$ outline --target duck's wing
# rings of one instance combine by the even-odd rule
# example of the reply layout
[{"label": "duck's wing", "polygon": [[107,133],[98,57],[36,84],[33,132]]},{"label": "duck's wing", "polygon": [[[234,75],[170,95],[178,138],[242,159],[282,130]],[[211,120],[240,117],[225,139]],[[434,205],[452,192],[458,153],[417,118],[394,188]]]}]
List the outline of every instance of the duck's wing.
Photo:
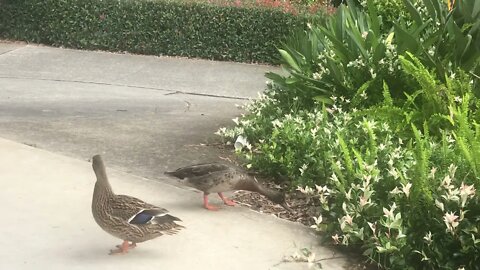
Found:
[{"label": "duck's wing", "polygon": [[130,223],[133,219],[135,222],[148,221],[146,219],[148,214],[152,218],[156,216],[168,213],[168,210],[145,202],[137,198],[125,195],[116,195],[110,199],[108,203],[110,204],[111,212],[110,214],[121,219]]},{"label": "duck's wing", "polygon": [[191,165],[189,166],[183,167],[171,172],[165,172],[166,175],[170,175],[181,179],[195,177],[199,177],[203,176],[208,175],[215,172],[222,171],[230,169],[230,167],[224,164],[216,163],[204,163],[202,164]]}]

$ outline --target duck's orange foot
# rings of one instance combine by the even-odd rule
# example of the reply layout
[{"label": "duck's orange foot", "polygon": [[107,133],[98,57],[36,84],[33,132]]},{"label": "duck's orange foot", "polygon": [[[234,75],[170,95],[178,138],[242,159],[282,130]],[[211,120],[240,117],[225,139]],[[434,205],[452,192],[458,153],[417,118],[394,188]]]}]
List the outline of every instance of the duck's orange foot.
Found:
[{"label": "duck's orange foot", "polygon": [[134,243],[130,244],[128,241],[124,241],[121,245],[116,245],[117,249],[111,249],[109,255],[113,255],[122,254],[122,255],[128,253],[129,248],[135,248],[136,246],[136,244]]},{"label": "duck's orange foot", "polygon": [[225,199],[224,202],[226,205],[230,206],[234,206],[237,204],[233,201],[228,199]]},{"label": "duck's orange foot", "polygon": [[236,204],[235,202],[225,197],[224,197],[222,193],[218,193],[219,197],[223,200],[224,204],[228,205],[229,206],[235,206]]},{"label": "duck's orange foot", "polygon": [[[137,246],[136,243],[132,243],[128,245],[128,249],[132,249],[136,247]],[[120,249],[122,248],[122,245],[116,245],[117,248]]]},{"label": "duck's orange foot", "polygon": [[209,210],[213,211],[217,211],[218,209],[219,208],[209,205],[208,198],[208,193],[204,193],[204,207]]},{"label": "duck's orange foot", "polygon": [[208,210],[213,211],[218,211],[219,209],[217,207],[207,204],[203,206]]}]

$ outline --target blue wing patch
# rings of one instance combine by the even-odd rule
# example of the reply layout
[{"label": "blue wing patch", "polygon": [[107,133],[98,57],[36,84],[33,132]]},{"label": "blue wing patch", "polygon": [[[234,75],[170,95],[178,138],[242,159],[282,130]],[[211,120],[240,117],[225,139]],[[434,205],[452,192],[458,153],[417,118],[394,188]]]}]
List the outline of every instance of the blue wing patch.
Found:
[{"label": "blue wing patch", "polygon": [[146,212],[147,211],[144,211],[140,212],[132,218],[129,222],[131,224],[145,224],[151,221],[155,216]]}]

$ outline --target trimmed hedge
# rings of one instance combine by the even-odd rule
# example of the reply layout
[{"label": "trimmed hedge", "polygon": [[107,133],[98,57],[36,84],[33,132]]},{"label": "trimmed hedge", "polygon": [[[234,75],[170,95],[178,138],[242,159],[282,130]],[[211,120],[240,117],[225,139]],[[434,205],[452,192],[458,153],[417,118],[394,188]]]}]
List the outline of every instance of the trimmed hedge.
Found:
[{"label": "trimmed hedge", "polygon": [[292,29],[305,26],[308,19],[307,15],[294,15],[271,9],[249,8],[210,5],[206,3],[192,3],[165,1],[131,0],[0,0],[0,37],[59,46],[82,49],[95,49],[113,51],[125,51],[142,54],[182,56],[243,62],[253,62],[276,63],[278,52],[275,48]]}]

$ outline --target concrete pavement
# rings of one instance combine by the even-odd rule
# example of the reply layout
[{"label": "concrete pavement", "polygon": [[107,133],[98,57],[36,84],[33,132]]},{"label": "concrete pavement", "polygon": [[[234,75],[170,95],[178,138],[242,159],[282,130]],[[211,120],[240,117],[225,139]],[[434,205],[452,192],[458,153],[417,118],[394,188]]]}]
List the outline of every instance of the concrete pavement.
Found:
[{"label": "concrete pavement", "polygon": [[[219,155],[227,155],[217,148],[201,146],[205,143],[219,141],[212,133],[219,127],[230,123],[230,119],[242,112],[234,107],[263,89],[263,73],[276,68],[262,66],[171,58],[164,58],[69,50],[21,44],[0,43],[0,138],[0,203],[3,215],[0,260],[0,269],[210,269],[306,269],[307,265],[300,263],[279,264],[283,258],[304,247],[313,249],[319,259],[332,257],[333,251],[319,245],[319,239],[305,226],[254,212],[242,207],[224,207],[217,213],[208,212],[201,207],[201,193],[179,186],[172,185],[162,174],[164,170],[196,162],[218,160]],[[96,225],[89,211],[95,176],[87,159],[98,153],[103,154],[113,188],[117,193],[133,195],[166,208],[182,219],[187,228],[174,236],[166,236],[141,244],[127,256],[107,256],[108,250],[120,242],[104,232]],[[323,269],[342,269],[350,264],[344,257],[322,261]],[[212,203],[219,203],[218,199],[212,198]]]},{"label": "concrete pavement", "polygon": [[112,53],[70,50],[20,44],[0,44],[0,136],[6,138],[86,160],[95,152],[102,154],[111,161],[111,165],[147,178],[160,180],[164,170],[196,162],[216,161],[222,152],[215,148],[201,145],[218,142],[219,138],[212,134],[220,127],[232,123],[231,119],[241,113],[234,104],[241,104],[264,89],[264,72],[279,69],[266,66],[149,56],[112,54]]},{"label": "concrete pavement", "polygon": [[[209,212],[201,208],[201,194],[156,181],[152,181],[108,168],[108,174],[115,192],[129,194],[166,208],[182,219],[186,229],[173,236],[164,236],[141,244],[125,256],[108,256],[108,250],[121,242],[101,230],[95,223],[91,214],[90,205],[95,177],[89,163],[6,140],[0,138],[0,182],[2,213],[2,228],[0,269],[7,269],[206,269],[305,269],[305,264],[278,264],[284,255],[289,255],[296,251],[296,247],[312,247],[320,256],[331,257],[333,252],[319,246],[316,237],[302,226],[270,216],[262,215],[241,207],[223,207],[219,212]],[[345,261],[341,258],[322,262],[324,269],[341,269]]]}]

